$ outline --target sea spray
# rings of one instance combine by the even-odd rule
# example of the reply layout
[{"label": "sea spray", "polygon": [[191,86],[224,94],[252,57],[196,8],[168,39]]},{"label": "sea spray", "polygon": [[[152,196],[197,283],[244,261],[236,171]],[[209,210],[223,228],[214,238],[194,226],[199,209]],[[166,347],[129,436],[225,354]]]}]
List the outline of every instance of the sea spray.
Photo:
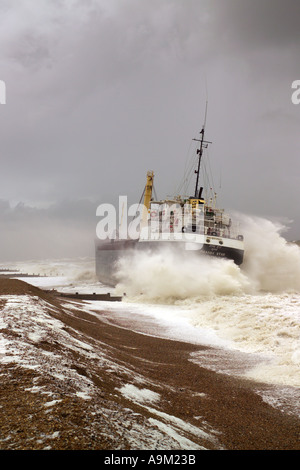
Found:
[{"label": "sea spray", "polygon": [[[259,381],[296,387],[300,387],[300,250],[297,245],[287,242],[282,235],[284,226],[265,219],[256,217],[241,217],[245,239],[245,260],[242,266],[238,268],[231,260],[194,256],[170,250],[162,250],[156,253],[136,252],[128,259],[119,261],[118,270],[120,281],[117,290],[127,293],[126,299],[131,302],[164,304],[182,307],[181,314],[190,324],[198,329],[213,329],[222,341],[227,341],[231,349],[245,353],[258,355],[260,359],[256,366],[245,372],[245,376]],[[174,314],[178,315],[177,308]]]},{"label": "sea spray", "polygon": [[241,217],[245,239],[245,256],[243,265],[239,268],[230,260],[204,256],[199,256],[198,252],[183,252],[179,250],[168,248],[161,248],[155,252],[141,251],[136,251],[118,261],[117,268],[119,281],[117,291],[124,292],[131,297],[163,303],[172,303],[178,300],[203,298],[219,295],[235,295],[244,293],[265,292],[300,292],[300,250],[298,246],[287,242],[281,235],[283,226],[262,218],[246,217]]},{"label": "sea spray", "polygon": [[261,218],[255,217],[243,217],[243,231],[245,238],[245,255],[244,262],[241,268],[248,278],[252,285],[257,291],[276,292],[300,292],[300,249],[296,244],[287,242],[281,234],[287,229],[284,225]]},{"label": "sea spray", "polygon": [[153,253],[147,251],[139,252],[134,252],[128,257],[120,259],[118,265],[118,276],[120,281],[116,288],[117,292],[124,292],[132,299],[172,304],[187,299],[192,300],[219,295],[230,295],[247,291],[249,287],[249,282],[246,277],[236,265],[230,260],[222,260],[214,258],[199,257],[198,255],[191,256],[191,252],[184,253],[167,248]]}]

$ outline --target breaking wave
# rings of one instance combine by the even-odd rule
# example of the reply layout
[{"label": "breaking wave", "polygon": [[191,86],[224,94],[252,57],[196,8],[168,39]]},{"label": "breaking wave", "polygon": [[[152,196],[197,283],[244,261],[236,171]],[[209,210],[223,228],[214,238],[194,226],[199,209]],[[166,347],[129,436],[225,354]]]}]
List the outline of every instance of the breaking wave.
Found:
[{"label": "breaking wave", "polygon": [[120,260],[118,266],[118,276],[120,280],[117,290],[121,291],[134,298],[142,297],[148,300],[166,303],[172,303],[178,300],[191,299],[221,295],[233,295],[245,293],[266,292],[278,293],[283,292],[300,292],[300,250],[298,246],[288,242],[280,235],[285,228],[268,220],[258,218],[244,217],[242,226],[245,238],[245,259],[241,268],[236,265],[231,260],[202,257],[188,253],[182,253],[169,249],[163,249],[157,253],[135,252],[129,257]]},{"label": "breaking wave", "polygon": [[210,297],[214,295],[224,295],[242,293],[250,288],[248,279],[234,263],[228,260],[201,258],[192,259],[170,249],[164,249],[157,253],[135,252],[129,258],[120,260],[118,268],[118,275],[121,280],[117,287],[117,291],[120,290],[124,292],[131,298],[142,298],[148,301],[166,303],[174,303],[179,300],[194,299],[201,297]]},{"label": "breaking wave", "polygon": [[283,225],[260,218],[252,218],[248,217],[244,218],[243,227],[245,238],[245,260],[242,266],[242,270],[250,281],[253,288],[257,291],[261,291],[277,293],[282,292],[300,292],[300,249],[296,244],[287,242],[281,234],[287,229]]},{"label": "breaking wave", "polygon": [[[243,265],[239,267],[229,260],[203,257],[191,257],[167,250],[150,255],[144,252],[136,253],[129,259],[122,259],[117,269],[121,280],[116,291],[126,292],[128,301],[146,304],[167,305],[174,320],[178,317],[183,318],[200,332],[204,329],[215,332],[220,340],[227,342],[230,350],[259,356],[258,363],[244,374],[250,378],[283,386],[300,387],[300,249],[296,244],[288,243],[282,236],[283,226],[261,218],[244,217],[242,222],[245,239],[245,257]],[[215,356],[211,366],[215,368]],[[162,309],[162,319],[165,314]]]}]

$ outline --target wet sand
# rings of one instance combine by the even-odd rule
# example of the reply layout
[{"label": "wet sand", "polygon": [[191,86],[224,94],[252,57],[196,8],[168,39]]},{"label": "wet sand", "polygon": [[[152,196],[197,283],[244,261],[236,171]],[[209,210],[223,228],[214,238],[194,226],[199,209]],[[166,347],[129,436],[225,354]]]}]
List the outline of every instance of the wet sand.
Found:
[{"label": "wet sand", "polygon": [[[17,280],[0,279],[0,317],[8,295],[29,295],[46,302],[50,306],[48,314],[63,323],[63,333],[83,344],[82,350],[60,343],[55,336],[34,343],[35,350],[43,356],[43,361],[56,356],[74,375],[74,380],[60,374],[55,375],[55,366],[51,372],[22,366],[17,362],[0,360],[1,374],[0,407],[0,449],[26,450],[135,450],[150,449],[267,450],[300,450],[300,421],[297,417],[286,414],[264,402],[255,391],[256,383],[224,375],[203,368],[191,361],[191,354],[203,348],[191,344],[153,337],[101,321],[101,315],[95,316],[80,309],[80,302],[74,303],[74,308],[66,308],[62,300],[37,288]],[[0,331],[4,339],[18,341],[13,325],[6,325]],[[79,393],[76,382],[82,379],[92,391],[87,398]],[[17,332],[23,342],[26,338],[26,332]]]}]

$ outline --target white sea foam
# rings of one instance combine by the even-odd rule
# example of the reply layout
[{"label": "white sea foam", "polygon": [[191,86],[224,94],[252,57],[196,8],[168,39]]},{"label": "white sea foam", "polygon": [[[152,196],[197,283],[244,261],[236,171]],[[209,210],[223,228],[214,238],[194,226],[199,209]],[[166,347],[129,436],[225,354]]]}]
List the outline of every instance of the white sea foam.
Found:
[{"label": "white sea foam", "polygon": [[245,237],[245,259],[241,268],[228,260],[189,257],[173,251],[165,250],[151,256],[147,253],[135,253],[130,260],[121,260],[119,264],[120,281],[116,292],[127,292],[127,297],[131,302],[169,305],[176,308],[173,314],[178,315],[178,307],[181,307],[181,316],[199,331],[212,328],[221,341],[227,341],[227,345],[232,349],[250,353],[260,354],[265,360],[246,373],[248,376],[258,380],[285,385],[300,386],[300,337],[300,251],[298,245],[287,243],[281,234],[283,226],[261,218],[243,217],[243,230]]}]

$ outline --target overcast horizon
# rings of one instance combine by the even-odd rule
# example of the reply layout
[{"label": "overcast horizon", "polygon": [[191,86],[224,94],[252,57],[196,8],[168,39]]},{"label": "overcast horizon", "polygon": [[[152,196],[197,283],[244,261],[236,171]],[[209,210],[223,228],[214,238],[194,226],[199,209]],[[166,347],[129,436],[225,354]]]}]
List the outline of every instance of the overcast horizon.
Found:
[{"label": "overcast horizon", "polygon": [[193,138],[197,138],[203,124],[206,101],[208,105],[205,137],[213,142],[208,150],[220,205],[237,213],[278,220],[289,228],[284,234],[288,240],[300,240],[300,220],[298,208],[300,140],[299,136],[300,106],[292,103],[292,83],[300,78],[299,61],[300,57],[300,3],[290,0],[42,0],[22,0],[15,2],[0,0],[0,79],[6,84],[6,104],[0,104],[1,142],[0,205],[0,261],[81,256],[93,256],[97,220],[96,209],[100,203],[117,203],[119,195],[127,195],[130,203],[139,202],[148,170],[154,170],[156,192],[159,198],[172,194],[181,183]]}]

